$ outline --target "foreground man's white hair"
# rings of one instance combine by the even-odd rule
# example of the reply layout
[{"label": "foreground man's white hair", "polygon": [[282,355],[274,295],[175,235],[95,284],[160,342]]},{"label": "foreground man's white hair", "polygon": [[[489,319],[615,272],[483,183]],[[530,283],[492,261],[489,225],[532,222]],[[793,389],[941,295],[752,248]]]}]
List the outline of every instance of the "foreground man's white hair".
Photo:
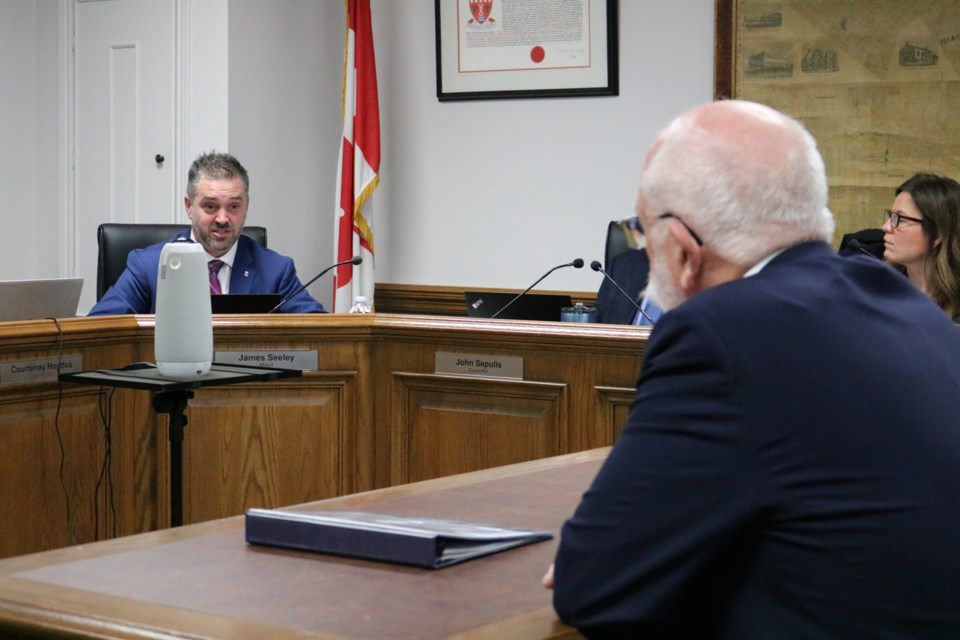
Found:
[{"label": "foreground man's white hair", "polygon": [[679,215],[717,255],[735,264],[749,267],[777,249],[812,240],[831,241],[834,229],[834,220],[827,203],[828,191],[823,160],[811,135],[799,122],[765,105],[744,101],[731,100],[715,102],[692,109],[674,120],[661,132],[647,156],[640,184],[640,199],[653,217],[668,212]]}]

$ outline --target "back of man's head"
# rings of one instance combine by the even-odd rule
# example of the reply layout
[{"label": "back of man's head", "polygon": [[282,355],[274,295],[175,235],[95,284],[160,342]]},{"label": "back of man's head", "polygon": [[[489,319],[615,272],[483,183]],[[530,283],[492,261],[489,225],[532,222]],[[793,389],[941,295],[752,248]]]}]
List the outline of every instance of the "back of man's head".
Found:
[{"label": "back of man's head", "polygon": [[200,155],[193,162],[188,172],[187,195],[192,201],[197,193],[199,182],[205,178],[216,180],[238,178],[242,180],[244,187],[244,192],[249,198],[249,178],[246,170],[238,160],[230,154],[211,151]]},{"label": "back of man's head", "polygon": [[671,212],[682,216],[686,223],[695,228],[712,251],[733,264],[748,267],[778,249],[809,240],[830,240],[835,226],[827,202],[827,186],[824,165],[813,138],[799,122],[766,106],[746,101],[720,101],[697,107],[678,117],[663,130],[647,156],[640,187],[640,196],[650,212]]}]

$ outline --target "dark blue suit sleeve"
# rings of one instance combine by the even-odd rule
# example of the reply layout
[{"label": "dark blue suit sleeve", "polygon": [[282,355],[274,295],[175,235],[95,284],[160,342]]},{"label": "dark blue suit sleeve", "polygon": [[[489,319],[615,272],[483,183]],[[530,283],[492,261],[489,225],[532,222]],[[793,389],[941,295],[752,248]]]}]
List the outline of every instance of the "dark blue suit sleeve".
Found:
[{"label": "dark blue suit sleeve", "polygon": [[641,632],[657,638],[657,631],[670,629],[672,635],[692,620],[680,621],[679,615],[689,616],[691,608],[682,604],[692,596],[692,585],[701,584],[708,569],[714,571],[735,538],[741,535],[758,510],[756,473],[750,461],[750,436],[745,432],[744,399],[739,397],[736,373],[722,343],[707,324],[679,308],[654,332],[647,350],[637,395],[620,439],[571,519],[563,527],[555,567],[554,605],[561,619],[585,632],[588,637],[636,637]]},{"label": "dark blue suit sleeve", "polygon": [[[325,309],[320,302],[316,300],[304,289],[283,305],[278,311],[286,313],[326,313]],[[285,265],[281,272],[277,291],[281,294],[281,298],[284,299],[302,287],[302,283],[297,276],[292,258],[285,258]]]},{"label": "dark blue suit sleeve", "polygon": [[126,268],[117,281],[104,295],[89,312],[89,316],[155,313],[155,294],[160,251],[161,244],[153,247],[131,251],[127,259]]},{"label": "dark blue suit sleeve", "polygon": [[277,311],[285,313],[325,313],[326,311],[320,302],[311,297],[306,289],[295,294],[303,285],[297,277],[294,261],[290,258],[265,247],[261,247],[245,236],[241,236],[239,240],[231,277],[230,292],[237,294],[251,293],[256,294],[277,293],[284,299],[292,295],[294,296]]}]

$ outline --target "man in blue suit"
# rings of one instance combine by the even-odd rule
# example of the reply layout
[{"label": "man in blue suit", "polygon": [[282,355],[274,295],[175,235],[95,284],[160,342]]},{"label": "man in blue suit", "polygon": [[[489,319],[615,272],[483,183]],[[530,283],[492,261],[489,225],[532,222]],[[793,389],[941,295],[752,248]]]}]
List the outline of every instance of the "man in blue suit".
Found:
[{"label": "man in blue suit", "polygon": [[637,309],[633,301],[639,302],[648,278],[649,262],[644,249],[629,249],[612,257],[606,268],[607,274],[623,289],[622,293],[606,276],[602,281],[596,297],[597,322],[613,324],[635,324]]},{"label": "man in blue suit", "polygon": [[[596,304],[597,312],[597,322],[613,324],[632,324],[644,326],[651,326],[656,323],[663,311],[643,295],[648,278],[649,262],[646,252],[643,248],[627,250],[611,258],[607,271],[610,278],[603,278],[597,296]],[[619,290],[613,282],[617,283],[624,291]],[[638,306],[643,310],[638,312]]]},{"label": "man in blue suit", "polygon": [[[184,202],[193,229],[169,240],[183,238],[201,243],[210,257],[211,293],[237,294],[278,293],[285,299],[302,288],[291,259],[261,246],[241,233],[246,219],[249,203],[249,179],[245,168],[231,155],[212,152],[197,157],[189,170],[187,192]],[[158,263],[164,242],[130,252],[126,268],[118,280],[92,309],[88,315],[109,315],[143,313],[155,313]],[[277,310],[290,313],[323,313],[326,309],[302,289]]]},{"label": "man in blue suit", "polygon": [[798,122],[761,104],[723,100],[696,108],[674,120],[658,137],[646,159],[637,204],[651,262],[651,285],[646,292],[667,311],[651,333],[633,406],[621,435],[572,517],[564,524],[554,567],[544,576],[560,618],[592,638],[818,638],[960,638],[960,332],[940,309],[892,268],[867,256],[840,258],[827,243],[833,232],[823,161],[812,137]]}]

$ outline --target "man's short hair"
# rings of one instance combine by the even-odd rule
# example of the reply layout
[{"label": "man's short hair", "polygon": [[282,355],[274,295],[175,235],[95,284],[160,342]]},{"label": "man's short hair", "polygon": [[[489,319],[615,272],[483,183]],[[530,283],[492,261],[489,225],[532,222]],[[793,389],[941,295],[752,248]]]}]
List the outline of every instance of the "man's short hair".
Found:
[{"label": "man's short hair", "polygon": [[193,161],[188,173],[187,195],[192,202],[197,192],[199,183],[204,178],[216,180],[238,178],[242,180],[245,194],[249,197],[249,178],[246,170],[238,160],[230,154],[212,151],[202,154]]}]

